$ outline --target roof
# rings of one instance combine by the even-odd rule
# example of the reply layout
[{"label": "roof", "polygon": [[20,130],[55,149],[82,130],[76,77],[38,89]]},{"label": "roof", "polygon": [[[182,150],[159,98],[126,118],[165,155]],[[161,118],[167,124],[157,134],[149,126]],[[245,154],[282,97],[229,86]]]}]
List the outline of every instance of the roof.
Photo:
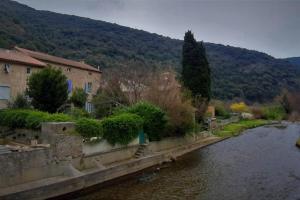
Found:
[{"label": "roof", "polygon": [[40,61],[25,54],[17,51],[13,50],[0,49],[0,60],[8,61],[10,62],[14,62],[31,65],[40,67],[44,67],[47,66],[46,64]]},{"label": "roof", "polygon": [[18,47],[15,47],[15,49],[31,57],[44,61],[52,62],[53,63],[60,64],[68,66],[82,69],[101,73],[101,71],[85,63],[66,59],[54,56],[40,52],[33,51],[26,49]]}]

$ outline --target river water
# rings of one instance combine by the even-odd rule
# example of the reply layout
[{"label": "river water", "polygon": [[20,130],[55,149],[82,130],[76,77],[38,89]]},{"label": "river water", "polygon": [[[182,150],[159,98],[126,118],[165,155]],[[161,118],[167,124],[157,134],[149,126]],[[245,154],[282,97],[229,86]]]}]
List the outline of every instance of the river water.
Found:
[{"label": "river water", "polygon": [[300,137],[300,125],[292,124],[287,124],[287,126],[274,126],[262,127],[246,131],[241,136],[229,139],[199,150],[190,153],[180,158],[175,162],[161,166],[160,170],[155,169],[146,171],[112,185],[95,187],[93,191],[87,194],[80,194],[72,199],[81,200],[154,200],[158,199],[165,200],[286,200],[296,200],[300,199],[300,150],[295,145],[296,140]]}]

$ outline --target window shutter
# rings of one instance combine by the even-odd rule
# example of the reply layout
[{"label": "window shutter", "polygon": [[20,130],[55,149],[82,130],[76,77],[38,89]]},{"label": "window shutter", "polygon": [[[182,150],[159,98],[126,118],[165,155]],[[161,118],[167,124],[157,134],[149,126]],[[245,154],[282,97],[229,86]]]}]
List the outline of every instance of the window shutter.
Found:
[{"label": "window shutter", "polygon": [[72,84],[72,80],[67,80],[68,86],[68,92],[71,93],[72,91],[73,85]]},{"label": "window shutter", "polygon": [[0,99],[3,100],[9,100],[10,98],[10,87],[6,86],[0,86]]},{"label": "window shutter", "polygon": [[88,93],[88,90],[87,83],[85,83],[84,88],[85,93]]}]

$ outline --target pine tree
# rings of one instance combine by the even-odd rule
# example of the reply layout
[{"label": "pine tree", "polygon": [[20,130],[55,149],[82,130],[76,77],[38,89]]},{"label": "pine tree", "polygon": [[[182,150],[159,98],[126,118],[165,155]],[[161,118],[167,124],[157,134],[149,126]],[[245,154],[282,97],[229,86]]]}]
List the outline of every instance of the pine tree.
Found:
[{"label": "pine tree", "polygon": [[203,42],[198,43],[194,38],[192,31],[187,31],[185,34],[182,55],[182,78],[184,86],[188,88],[191,92],[194,97],[200,97],[205,98],[208,102],[211,97],[211,84],[210,69],[209,64],[206,57],[205,46],[204,48]]}]

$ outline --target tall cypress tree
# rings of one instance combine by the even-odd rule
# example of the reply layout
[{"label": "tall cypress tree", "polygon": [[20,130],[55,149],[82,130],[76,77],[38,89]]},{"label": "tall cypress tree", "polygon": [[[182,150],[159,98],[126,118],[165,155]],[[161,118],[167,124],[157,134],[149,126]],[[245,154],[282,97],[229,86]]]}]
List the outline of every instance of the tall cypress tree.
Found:
[{"label": "tall cypress tree", "polygon": [[194,38],[193,34],[190,30],[185,33],[183,48],[182,53],[182,77],[184,86],[191,90],[193,97],[203,97],[209,101],[211,97],[211,82],[210,69],[208,61],[206,57],[205,46],[204,48],[203,42],[198,43]]}]

